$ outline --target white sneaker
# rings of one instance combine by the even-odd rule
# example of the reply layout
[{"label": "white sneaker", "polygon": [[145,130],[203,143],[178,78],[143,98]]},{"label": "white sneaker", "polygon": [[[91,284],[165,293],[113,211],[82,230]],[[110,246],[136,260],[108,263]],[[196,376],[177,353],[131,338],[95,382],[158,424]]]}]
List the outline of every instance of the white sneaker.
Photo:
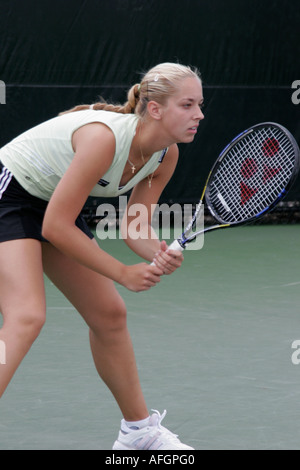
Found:
[{"label": "white sneaker", "polygon": [[161,425],[161,422],[166,415],[166,409],[162,415],[156,410],[152,410],[154,413],[150,416],[149,425],[143,428],[136,430],[130,428],[126,425],[125,420],[121,420],[121,429],[118,437],[113,446],[113,450],[194,450],[193,448],[181,443],[177,436]]}]

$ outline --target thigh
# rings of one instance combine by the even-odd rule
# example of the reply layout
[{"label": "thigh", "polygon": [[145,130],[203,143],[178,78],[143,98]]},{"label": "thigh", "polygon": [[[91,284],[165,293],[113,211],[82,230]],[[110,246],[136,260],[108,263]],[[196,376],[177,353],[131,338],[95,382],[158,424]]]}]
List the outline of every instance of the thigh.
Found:
[{"label": "thigh", "polygon": [[106,315],[112,320],[113,315],[125,310],[125,305],[115,286],[113,281],[87,268],[63,254],[51,244],[43,244],[43,260],[44,272],[49,278],[74,306],[91,328],[97,319]]},{"label": "thigh", "polygon": [[27,311],[38,312],[45,315],[45,298],[41,244],[39,241],[32,239],[19,239],[0,243],[0,307],[4,320],[10,313],[11,317],[15,313],[21,313]]}]

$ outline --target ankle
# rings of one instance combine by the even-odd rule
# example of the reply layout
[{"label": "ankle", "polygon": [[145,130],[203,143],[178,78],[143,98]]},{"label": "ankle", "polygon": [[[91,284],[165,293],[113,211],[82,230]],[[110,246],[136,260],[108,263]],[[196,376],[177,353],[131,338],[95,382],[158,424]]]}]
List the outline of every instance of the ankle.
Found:
[{"label": "ankle", "polygon": [[123,420],[124,424],[130,429],[133,430],[137,430],[145,427],[149,424],[150,416],[147,417],[147,418],[140,420],[135,421],[131,421]]}]

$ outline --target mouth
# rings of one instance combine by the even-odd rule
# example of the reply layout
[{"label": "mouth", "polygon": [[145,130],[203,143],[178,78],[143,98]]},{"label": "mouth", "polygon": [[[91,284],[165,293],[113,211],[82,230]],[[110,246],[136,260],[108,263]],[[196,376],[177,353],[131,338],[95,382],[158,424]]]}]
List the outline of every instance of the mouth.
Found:
[{"label": "mouth", "polygon": [[195,134],[196,132],[197,134],[198,125],[196,125],[188,129],[188,131]]}]

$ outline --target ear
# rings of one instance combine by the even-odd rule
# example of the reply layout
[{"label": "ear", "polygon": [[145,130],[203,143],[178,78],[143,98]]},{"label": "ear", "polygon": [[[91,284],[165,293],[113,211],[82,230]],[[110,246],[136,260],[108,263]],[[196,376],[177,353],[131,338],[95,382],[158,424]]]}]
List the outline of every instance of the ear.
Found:
[{"label": "ear", "polygon": [[154,101],[150,101],[149,103],[148,101],[147,108],[148,112],[151,117],[156,120],[160,120],[162,116],[162,106],[156,102]]}]

